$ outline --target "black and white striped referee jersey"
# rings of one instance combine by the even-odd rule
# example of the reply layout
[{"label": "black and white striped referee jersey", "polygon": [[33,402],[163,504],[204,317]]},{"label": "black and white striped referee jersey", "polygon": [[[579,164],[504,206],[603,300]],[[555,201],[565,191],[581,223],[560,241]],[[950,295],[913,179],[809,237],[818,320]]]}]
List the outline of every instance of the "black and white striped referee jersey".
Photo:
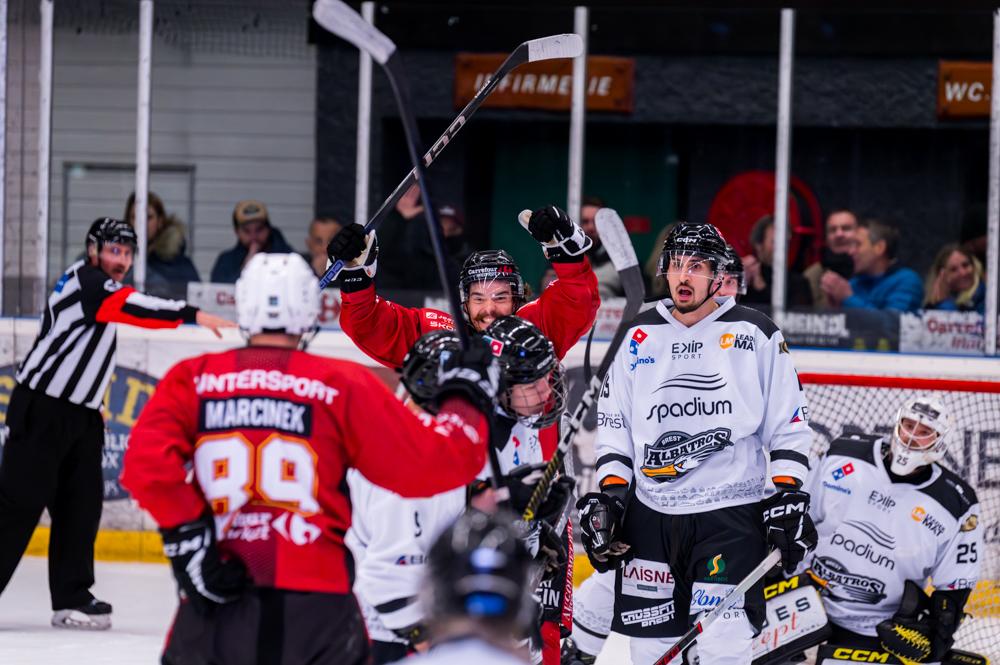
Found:
[{"label": "black and white striped referee jersey", "polygon": [[19,367],[16,378],[20,385],[50,396],[95,409],[99,408],[115,366],[117,323],[123,323],[148,328],[170,328],[195,321],[198,310],[183,301],[169,300],[150,296],[117,282],[97,267],[81,260],[70,266],[57,282],[49,298],[41,319],[41,329],[30,352]]}]

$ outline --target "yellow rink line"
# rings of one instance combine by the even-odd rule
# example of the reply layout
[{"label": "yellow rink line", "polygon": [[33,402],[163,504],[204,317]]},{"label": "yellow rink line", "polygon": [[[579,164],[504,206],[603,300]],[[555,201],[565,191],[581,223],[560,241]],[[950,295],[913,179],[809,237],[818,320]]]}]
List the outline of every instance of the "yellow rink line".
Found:
[{"label": "yellow rink line", "polygon": [[[103,561],[166,563],[166,560],[162,553],[162,542],[158,533],[154,531],[122,531],[100,530],[95,545],[95,559]],[[978,616],[1000,617],[1000,583],[996,580],[982,580],[970,597],[966,610]],[[35,531],[25,554],[37,556],[46,556],[49,542],[49,527],[38,526]],[[585,554],[577,554],[574,559],[574,585],[578,587],[594,570]]]}]

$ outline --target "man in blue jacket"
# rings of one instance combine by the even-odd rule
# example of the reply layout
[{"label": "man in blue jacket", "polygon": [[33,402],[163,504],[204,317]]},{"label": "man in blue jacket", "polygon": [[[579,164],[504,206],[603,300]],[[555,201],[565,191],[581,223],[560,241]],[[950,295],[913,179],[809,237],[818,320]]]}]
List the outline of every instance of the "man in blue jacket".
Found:
[{"label": "man in blue jacket", "polygon": [[294,251],[284,238],[280,230],[271,226],[267,209],[264,203],[256,200],[244,200],[237,203],[233,215],[233,226],[238,241],[234,247],[219,254],[212,269],[210,281],[214,283],[235,283],[240,276],[244,265],[258,252],[276,253],[293,253]]},{"label": "man in blue jacket", "polygon": [[875,218],[860,222],[857,232],[857,246],[853,257],[856,274],[849,281],[829,270],[822,276],[820,285],[831,304],[847,307],[886,310],[913,311],[919,309],[923,298],[923,284],[919,275],[911,269],[897,265],[899,230]]}]

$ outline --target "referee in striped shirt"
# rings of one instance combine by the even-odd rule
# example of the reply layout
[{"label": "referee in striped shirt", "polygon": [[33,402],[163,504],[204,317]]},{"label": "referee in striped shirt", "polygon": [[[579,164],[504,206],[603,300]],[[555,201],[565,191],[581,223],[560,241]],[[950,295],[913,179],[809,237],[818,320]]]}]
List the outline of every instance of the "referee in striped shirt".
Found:
[{"label": "referee in striped shirt", "polygon": [[86,237],[86,257],[72,264],[56,283],[41,319],[41,328],[32,348],[18,369],[6,416],[9,433],[0,464],[0,594],[6,587],[28,544],[44,508],[48,508],[52,520],[49,548],[49,579],[54,627],[102,629],[110,628],[111,605],[94,598],[89,589],[94,583],[94,546],[103,505],[102,456],[104,425],[100,408],[115,365],[116,333],[118,322],[148,328],[172,328],[184,323],[199,323],[220,336],[219,328],[236,326],[233,322],[201,311],[183,302],[152,297],[120,283],[131,266],[137,242],[134,229],[123,221],[102,217],[93,223]]}]

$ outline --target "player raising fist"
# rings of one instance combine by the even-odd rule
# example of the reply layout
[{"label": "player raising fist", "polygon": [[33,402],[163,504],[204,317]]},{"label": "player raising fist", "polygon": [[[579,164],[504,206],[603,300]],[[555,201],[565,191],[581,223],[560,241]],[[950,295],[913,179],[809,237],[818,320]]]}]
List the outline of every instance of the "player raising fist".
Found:
[{"label": "player raising fist", "polygon": [[368,659],[369,647],[363,621],[350,587],[352,567],[343,539],[351,519],[345,479],[348,468],[356,468],[372,481],[407,497],[425,496],[467,484],[483,467],[488,433],[486,416],[495,403],[499,370],[488,347],[481,342],[452,355],[439,368],[436,393],[437,417],[422,422],[399,402],[370,371],[354,363],[312,355],[300,349],[315,329],[319,307],[318,282],[305,260],[294,254],[258,254],[249,262],[236,286],[237,313],[249,346],[181,361],[165,375],[132,431],[122,482],[158,522],[180,591],[181,603],[163,655],[163,663],[254,663],[264,653],[276,661],[359,665]]}]

